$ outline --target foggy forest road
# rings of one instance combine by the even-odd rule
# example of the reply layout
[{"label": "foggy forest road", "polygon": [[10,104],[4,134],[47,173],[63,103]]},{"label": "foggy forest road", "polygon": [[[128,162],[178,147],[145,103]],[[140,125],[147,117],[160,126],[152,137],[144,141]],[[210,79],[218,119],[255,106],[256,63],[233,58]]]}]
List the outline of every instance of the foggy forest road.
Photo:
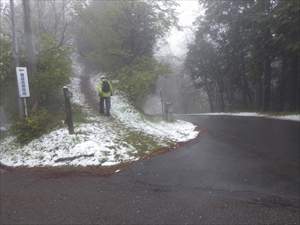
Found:
[{"label": "foggy forest road", "polygon": [[172,151],[133,163],[120,172],[108,177],[85,175],[73,175],[62,174],[55,176],[45,176],[41,173],[29,171],[1,171],[1,224],[156,224],[299,224],[299,122],[247,117],[182,115],[177,117],[199,125],[201,130],[205,130],[199,137]]}]

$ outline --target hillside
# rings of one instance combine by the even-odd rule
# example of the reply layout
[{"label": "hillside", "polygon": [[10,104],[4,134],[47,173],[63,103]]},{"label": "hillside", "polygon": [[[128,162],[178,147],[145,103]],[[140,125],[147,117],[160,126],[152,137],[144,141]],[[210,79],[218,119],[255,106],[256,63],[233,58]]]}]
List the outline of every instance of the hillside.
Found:
[{"label": "hillside", "polygon": [[1,141],[1,164],[14,167],[22,166],[31,167],[54,167],[67,165],[72,166],[85,166],[94,165],[109,166],[127,162],[132,162],[151,154],[158,149],[164,148],[167,149],[174,148],[177,143],[187,141],[194,138],[198,135],[199,131],[195,131],[196,127],[192,124],[187,122],[178,120],[171,123],[166,122],[158,117],[152,117],[145,115],[137,110],[123,97],[121,93],[117,92],[111,98],[112,106],[111,113],[111,117],[100,116],[98,113],[98,103],[97,86],[99,78],[99,74],[91,74],[85,77],[81,77],[80,68],[75,69],[75,74],[69,87],[73,94],[71,101],[72,106],[80,107],[82,111],[80,122],[74,122],[74,126],[75,134],[69,136],[67,125],[63,124],[63,128],[59,128],[23,146],[15,142],[15,137],[7,137]]}]

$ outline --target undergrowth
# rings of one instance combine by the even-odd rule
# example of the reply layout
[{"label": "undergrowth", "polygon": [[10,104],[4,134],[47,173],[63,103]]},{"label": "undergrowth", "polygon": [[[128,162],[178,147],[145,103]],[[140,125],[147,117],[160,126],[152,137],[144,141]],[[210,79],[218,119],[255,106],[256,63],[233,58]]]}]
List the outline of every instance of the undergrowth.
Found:
[{"label": "undergrowth", "polygon": [[48,110],[46,108],[42,108],[35,112],[30,112],[27,117],[24,117],[23,121],[17,121],[13,123],[12,122],[11,130],[10,130],[12,135],[16,136],[18,142],[22,144],[26,144],[33,140],[33,139],[37,138],[46,133],[58,127],[61,123],[62,118],[63,118],[61,114],[57,113],[52,113]]}]

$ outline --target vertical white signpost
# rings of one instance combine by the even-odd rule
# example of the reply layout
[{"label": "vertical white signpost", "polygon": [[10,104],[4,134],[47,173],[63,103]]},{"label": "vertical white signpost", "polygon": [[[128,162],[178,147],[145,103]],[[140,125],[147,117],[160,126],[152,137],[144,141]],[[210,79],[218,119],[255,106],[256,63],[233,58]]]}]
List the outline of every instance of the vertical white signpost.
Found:
[{"label": "vertical white signpost", "polygon": [[24,98],[25,110],[25,114],[27,117],[27,112],[26,97],[30,97],[29,83],[28,81],[27,68],[25,67],[16,67],[17,77],[18,86],[19,94],[20,98]]}]

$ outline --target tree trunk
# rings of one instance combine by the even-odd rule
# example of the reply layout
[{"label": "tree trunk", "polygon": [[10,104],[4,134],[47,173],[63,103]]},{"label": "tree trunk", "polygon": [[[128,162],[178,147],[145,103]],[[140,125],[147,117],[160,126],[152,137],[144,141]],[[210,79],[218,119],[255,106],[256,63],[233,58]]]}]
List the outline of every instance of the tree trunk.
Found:
[{"label": "tree trunk", "polygon": [[294,56],[292,59],[291,64],[291,70],[289,80],[290,85],[289,86],[290,91],[289,96],[289,111],[293,112],[295,111],[299,111],[299,70],[299,58],[298,56]]},{"label": "tree trunk", "polygon": [[272,77],[271,60],[270,56],[271,54],[271,48],[270,44],[269,44],[272,39],[272,35],[270,26],[271,24],[271,14],[270,9],[271,11],[271,5],[270,0],[266,0],[265,3],[263,0],[263,4],[265,4],[265,12],[267,13],[268,17],[266,20],[265,26],[266,26],[262,32],[264,32],[264,82],[264,94],[263,111],[268,111],[270,110],[271,96],[271,81]]},{"label": "tree trunk", "polygon": [[30,1],[28,0],[22,0],[23,9],[24,17],[24,33],[25,45],[26,49],[25,51],[27,63],[27,69],[29,78],[29,82],[31,87],[31,96],[34,101],[35,101],[34,92],[33,93],[34,88],[32,83],[35,77],[37,68],[36,67],[36,59],[34,43],[33,37],[33,33],[31,28],[30,13],[30,7],[29,5]]},{"label": "tree trunk", "polygon": [[220,106],[219,110],[222,112],[226,111],[225,110],[224,97],[224,86],[223,79],[221,76],[219,86],[219,96]]},{"label": "tree trunk", "polygon": [[264,96],[263,107],[263,111],[268,111],[270,110],[271,94],[271,61],[269,57],[270,56],[266,56],[265,62],[264,77]]},{"label": "tree trunk", "polygon": [[210,106],[210,110],[211,112],[215,112],[214,103],[213,105],[213,100],[212,91],[210,90],[208,82],[204,79],[205,86],[207,91],[208,98]]},{"label": "tree trunk", "polygon": [[263,106],[263,89],[262,80],[261,76],[259,76],[258,81],[258,99],[257,99],[259,107],[260,107],[261,110]]},{"label": "tree trunk", "polygon": [[281,77],[279,81],[279,86],[278,90],[279,94],[278,111],[283,111],[284,109],[284,105],[286,93],[286,89],[287,67],[287,62],[286,58],[283,58],[282,61],[282,66]]},{"label": "tree trunk", "polygon": [[[249,103],[251,104],[253,102],[250,89],[249,86],[247,78],[245,74],[246,74],[246,67],[244,63],[242,65],[242,71],[243,69],[242,73],[243,81],[245,96],[245,109],[249,110]],[[243,58],[245,58],[244,56]]]}]

